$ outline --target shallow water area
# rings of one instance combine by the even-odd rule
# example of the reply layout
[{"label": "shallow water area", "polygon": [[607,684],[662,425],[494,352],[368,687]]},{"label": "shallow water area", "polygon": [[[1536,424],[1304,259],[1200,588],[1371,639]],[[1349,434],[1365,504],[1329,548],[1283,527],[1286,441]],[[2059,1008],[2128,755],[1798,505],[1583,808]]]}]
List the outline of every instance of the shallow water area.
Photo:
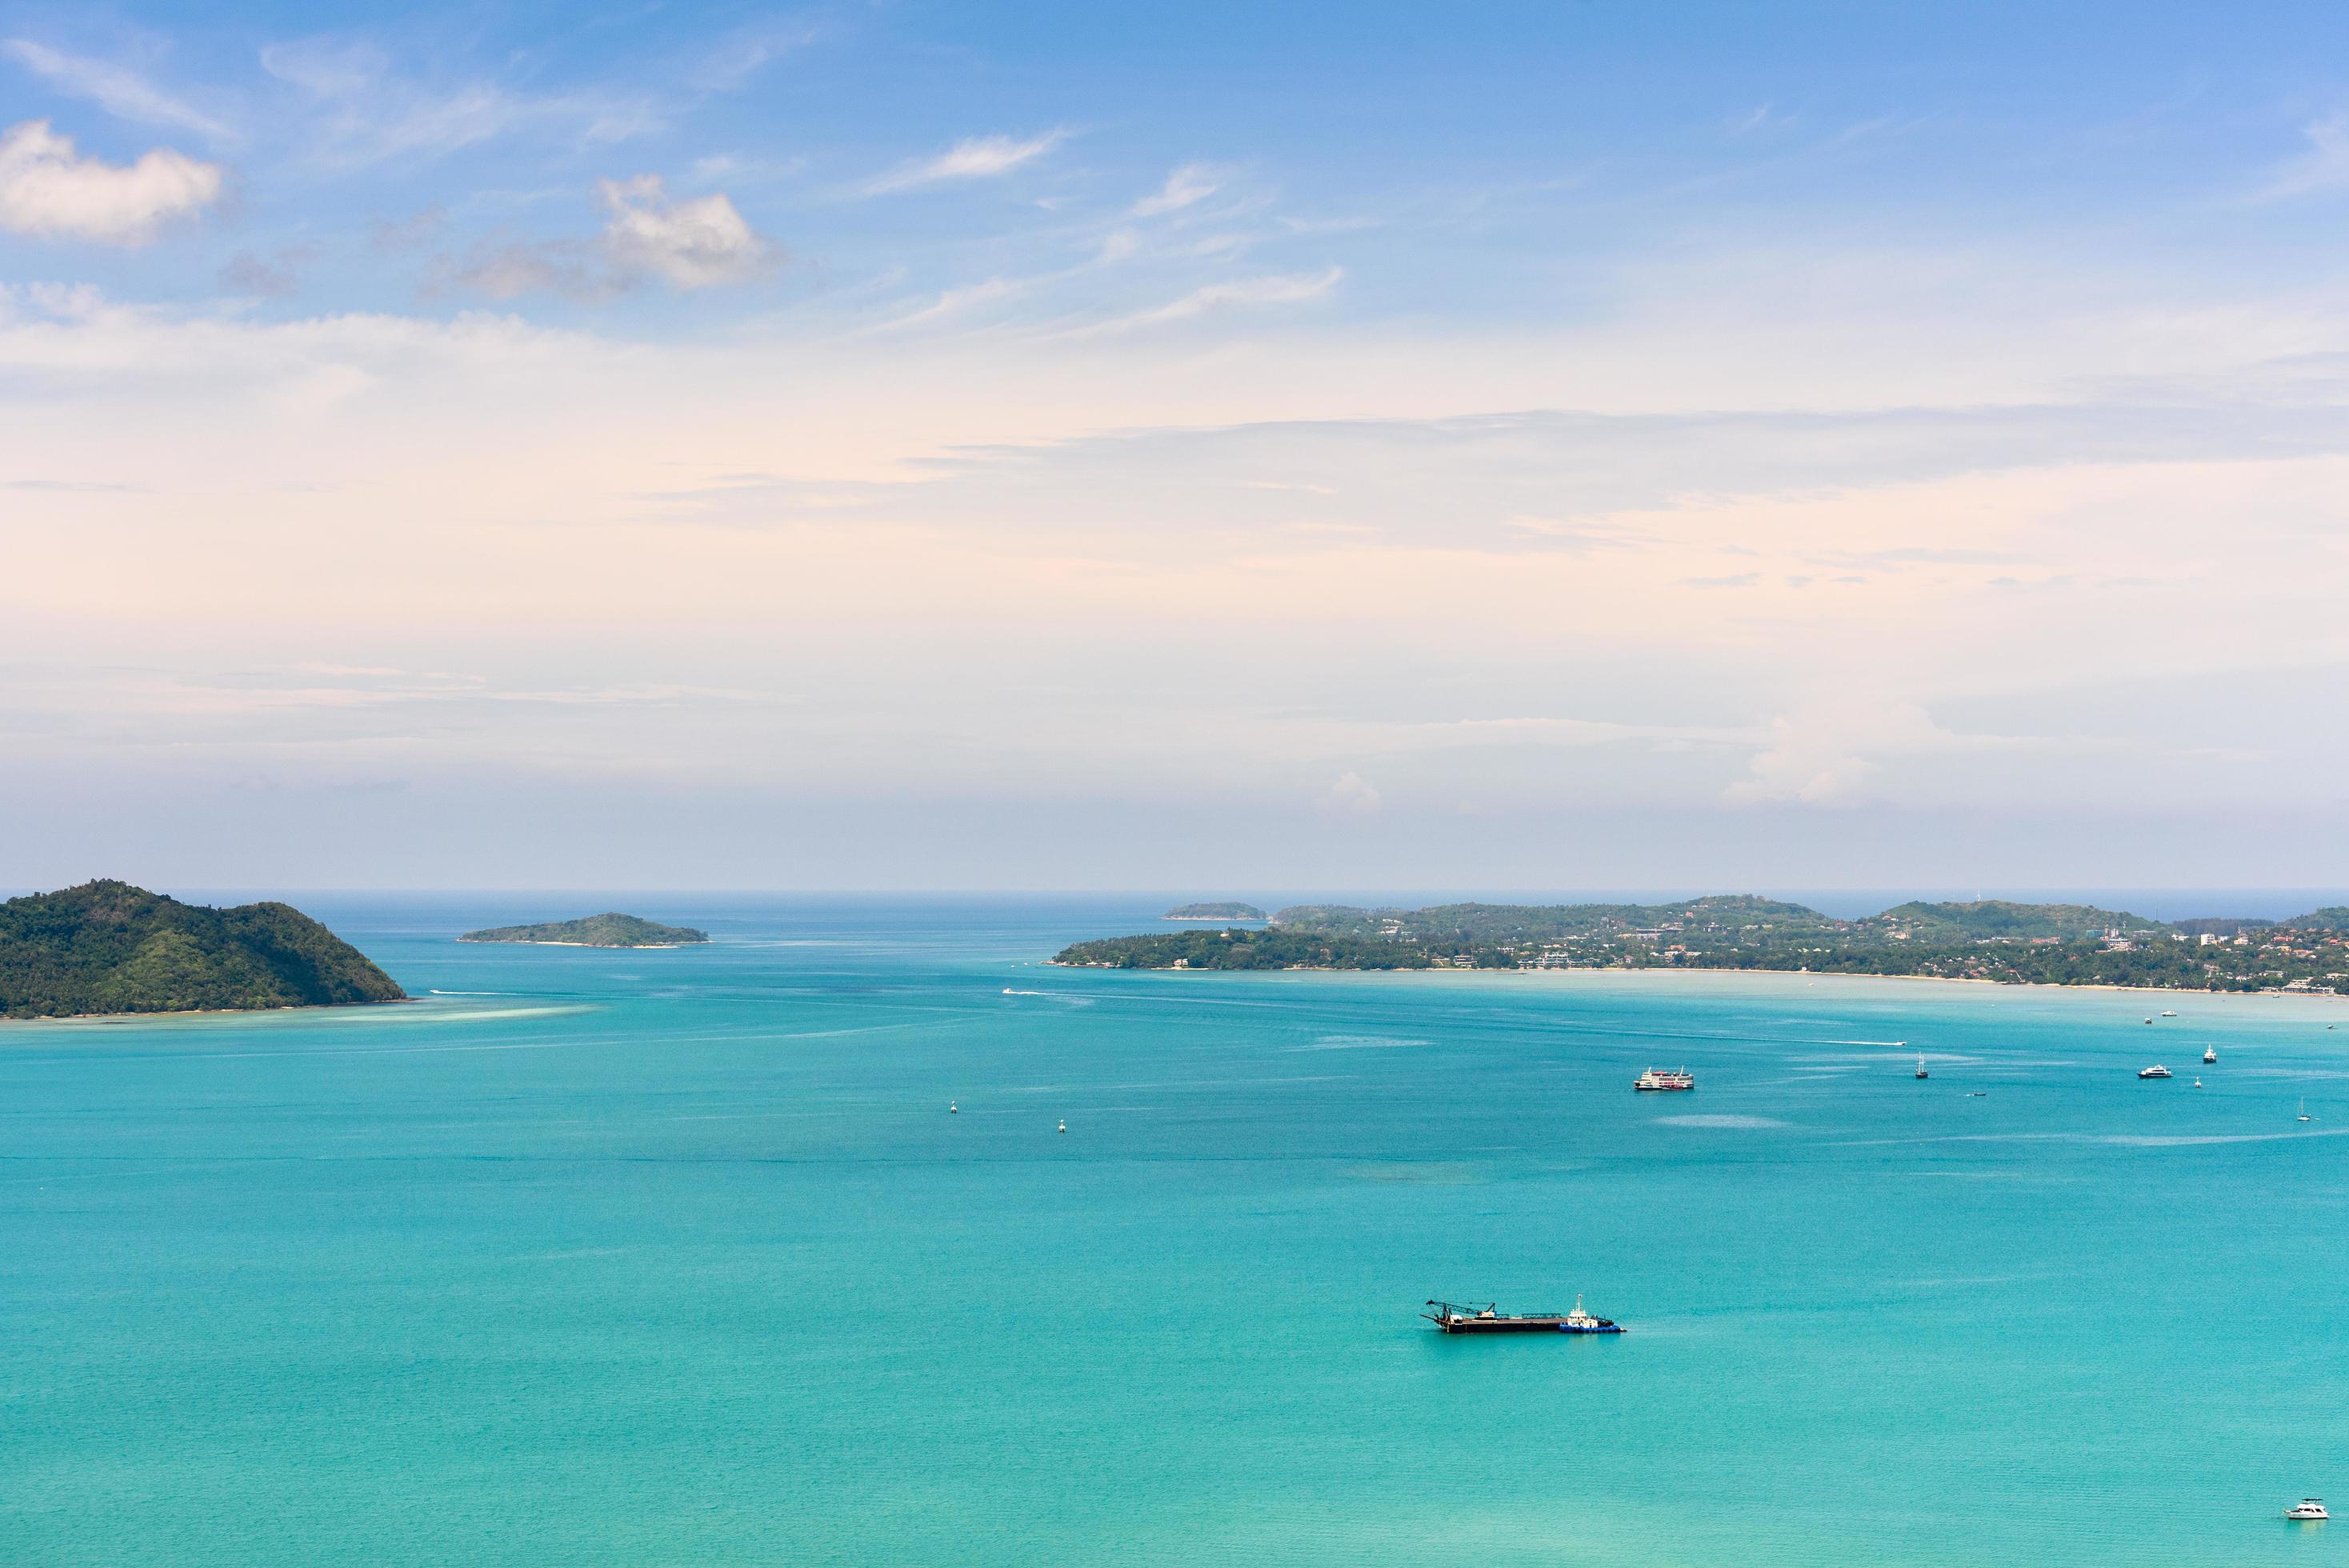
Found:
[{"label": "shallow water area", "polygon": [[[2341,1233],[2349,1213],[2349,1005],[1733,975],[1143,975],[1041,966],[1066,940],[1145,926],[1156,908],[1098,900],[730,901],[637,910],[711,931],[710,946],[662,951],[459,945],[455,934],[513,916],[492,900],[350,899],[318,912],[421,999],[394,1007],[0,1027],[0,1561],[46,1563],[1423,1563],[1462,1553],[1485,1563],[2263,1563],[2349,1560],[2349,1539],[2279,1517],[2302,1494],[2349,1496]],[[1630,1327],[1621,1337],[1446,1338],[1415,1316],[1427,1296],[1562,1309],[1577,1295]],[[1693,1094],[1635,1095],[1641,1068],[1686,1065]]]}]

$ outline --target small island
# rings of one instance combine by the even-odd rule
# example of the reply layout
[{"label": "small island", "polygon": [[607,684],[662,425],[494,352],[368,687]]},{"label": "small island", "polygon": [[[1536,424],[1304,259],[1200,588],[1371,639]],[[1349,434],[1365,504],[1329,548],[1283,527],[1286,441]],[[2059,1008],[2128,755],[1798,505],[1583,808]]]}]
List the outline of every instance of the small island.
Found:
[{"label": "small island", "polygon": [[1181,904],[1168,911],[1160,918],[1169,921],[1262,921],[1268,918],[1266,912],[1251,904],[1238,902],[1214,902]]},{"label": "small island", "polygon": [[21,897],[0,903],[0,1018],[47,1018],[116,1014],[258,1010],[404,1000],[407,994],[373,963],[314,919],[280,902],[221,908],[189,904],[118,881],[103,880],[60,891]]},{"label": "small island", "polygon": [[620,913],[611,912],[564,922],[487,929],[466,934],[458,938],[460,942],[585,946],[603,948],[666,948],[709,942],[708,933],[693,928],[666,925]]},{"label": "small island", "polygon": [[1164,933],[1077,942],[1056,955],[1058,965],[1132,969],[1733,969],[1935,978],[2002,983],[2147,987],[2242,993],[2349,994],[2349,907],[2328,907],[2284,921],[2215,916],[2166,923],[2095,906],[2003,902],[1907,903],[1877,914],[1845,920],[1797,904],[1748,895],[1717,895],[1659,904],[1454,904],[1414,909],[1300,904],[1274,912],[1266,929]]}]

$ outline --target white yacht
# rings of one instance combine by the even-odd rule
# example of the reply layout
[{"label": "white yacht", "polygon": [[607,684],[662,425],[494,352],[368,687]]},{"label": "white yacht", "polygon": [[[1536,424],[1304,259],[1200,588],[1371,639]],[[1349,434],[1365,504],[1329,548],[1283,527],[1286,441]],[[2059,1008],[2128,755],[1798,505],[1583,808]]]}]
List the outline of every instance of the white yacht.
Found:
[{"label": "white yacht", "polygon": [[2284,1511],[2284,1517],[2289,1520],[2305,1522],[2322,1522],[2329,1520],[2329,1514],[2321,1499],[2308,1498]]},{"label": "white yacht", "polygon": [[2173,1073],[2165,1066],[2157,1064],[2139,1070],[2137,1076],[2140,1079],[2166,1079],[2174,1077]]},{"label": "white yacht", "polygon": [[2178,1016],[2174,1010],[2163,1010],[2159,1016],[2165,1018],[2173,1018]]},{"label": "white yacht", "polygon": [[2202,1059],[2206,1065],[2214,1064],[2218,1059],[2214,1046],[2206,1047]]}]

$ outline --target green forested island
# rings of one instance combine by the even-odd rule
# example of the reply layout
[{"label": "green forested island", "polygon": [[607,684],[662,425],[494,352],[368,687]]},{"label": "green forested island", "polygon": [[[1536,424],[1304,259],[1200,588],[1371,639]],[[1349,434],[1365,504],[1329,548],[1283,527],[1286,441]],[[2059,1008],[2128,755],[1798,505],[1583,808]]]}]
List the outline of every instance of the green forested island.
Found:
[{"label": "green forested island", "polygon": [[2215,916],[2170,923],[2089,905],[1912,902],[1859,919],[1841,920],[1804,906],[1747,895],[1719,895],[1658,904],[1454,904],[1414,909],[1299,904],[1275,912],[1267,929],[1150,934],[1074,943],[1055,958],[1061,965],[1161,969],[1682,968],[1775,970],[1967,979],[2018,984],[2111,985],[2241,992],[2349,993],[2349,908],[2328,908],[2282,922]]},{"label": "green forested island", "polygon": [[70,889],[0,903],[0,1016],[18,1018],[203,1010],[247,1010],[399,1000],[406,995],[385,973],[320,923],[283,903],[263,903],[223,909],[188,904],[117,881],[98,881]]},{"label": "green forested island", "polygon": [[694,928],[667,925],[614,912],[563,922],[480,930],[460,936],[461,942],[576,945],[613,948],[667,947],[709,942],[707,933]]},{"label": "green forested island", "polygon": [[1160,918],[1171,921],[1219,921],[1223,920],[1262,921],[1267,919],[1266,912],[1253,905],[1237,902],[1215,902],[1181,904],[1168,911]]}]

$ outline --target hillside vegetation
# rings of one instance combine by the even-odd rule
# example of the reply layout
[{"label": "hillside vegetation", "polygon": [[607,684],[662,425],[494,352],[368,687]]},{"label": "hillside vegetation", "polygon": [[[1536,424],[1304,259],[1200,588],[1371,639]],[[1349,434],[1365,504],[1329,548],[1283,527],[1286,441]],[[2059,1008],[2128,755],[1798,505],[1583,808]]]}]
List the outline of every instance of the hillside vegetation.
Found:
[{"label": "hillside vegetation", "polygon": [[1276,911],[1267,931],[1136,936],[1073,944],[1057,962],[1124,968],[1723,968],[1958,978],[2014,983],[2123,985],[2209,990],[2349,992],[2349,908],[2324,909],[2283,923],[2212,917],[2168,924],[2136,914],[2080,904],[2035,904],[2010,902],[1908,903],[1871,916],[1845,921],[1800,905],[1748,895],[1718,895],[1658,904],[1450,904],[1414,909],[1300,904]]},{"label": "hillside vegetation", "polygon": [[28,1017],[202,1010],[246,1010],[399,1000],[406,993],[375,965],[316,921],[283,903],[263,903],[223,909],[188,904],[116,881],[99,881],[59,892],[25,896],[0,903],[0,1017]]},{"label": "hillside vegetation", "polygon": [[698,929],[663,924],[614,912],[564,922],[485,929],[466,934],[458,939],[464,942],[579,945],[596,947],[626,948],[666,947],[709,942],[708,934]]}]

